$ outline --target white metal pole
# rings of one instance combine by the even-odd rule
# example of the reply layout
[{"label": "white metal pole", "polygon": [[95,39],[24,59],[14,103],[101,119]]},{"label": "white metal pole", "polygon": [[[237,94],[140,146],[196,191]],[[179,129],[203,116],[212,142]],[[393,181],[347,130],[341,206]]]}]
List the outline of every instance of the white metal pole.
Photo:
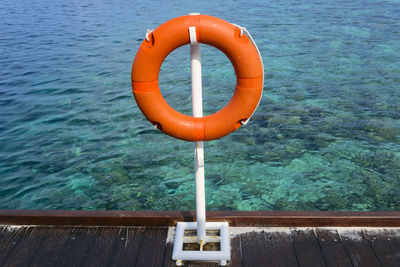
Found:
[{"label": "white metal pole", "polygon": [[[196,182],[196,210],[197,232],[197,236],[201,251],[205,243],[206,227],[205,189],[204,178],[204,155],[203,142],[201,141],[195,143],[195,148],[194,167]],[[191,64],[192,99],[193,117],[203,117],[202,96],[202,84],[201,61],[200,46],[197,42],[196,33],[196,27],[189,27],[189,32],[191,44],[190,46]]]}]

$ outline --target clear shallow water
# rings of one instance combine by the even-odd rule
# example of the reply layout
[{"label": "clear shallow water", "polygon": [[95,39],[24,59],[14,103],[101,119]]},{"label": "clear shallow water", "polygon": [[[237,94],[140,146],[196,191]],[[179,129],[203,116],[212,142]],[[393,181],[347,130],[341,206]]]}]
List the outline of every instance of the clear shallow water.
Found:
[{"label": "clear shallow water", "polygon": [[[194,209],[193,144],[171,138],[153,129],[137,108],[131,93],[130,76],[131,64],[147,28],[154,28],[168,19],[195,11],[216,16],[247,27],[253,35],[263,55],[266,78],[262,102],[249,125],[222,139],[205,143],[207,209],[215,210],[400,210],[400,1],[281,1],[265,3],[243,1],[217,5],[215,1],[196,1],[190,5],[176,0],[159,3],[119,1],[37,1],[3,0],[0,4],[0,160],[0,208],[31,209],[126,209],[181,210]],[[233,93],[234,73],[227,59],[219,51],[202,46],[205,114],[211,114],[225,105]],[[182,112],[190,114],[189,47],[182,47],[169,56],[163,66],[160,79],[163,93],[170,105]]]}]

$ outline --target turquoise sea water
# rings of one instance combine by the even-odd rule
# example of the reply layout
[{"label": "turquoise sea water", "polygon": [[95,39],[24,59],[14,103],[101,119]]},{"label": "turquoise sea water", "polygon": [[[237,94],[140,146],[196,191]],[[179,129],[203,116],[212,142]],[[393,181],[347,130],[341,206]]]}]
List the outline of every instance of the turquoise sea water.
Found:
[{"label": "turquoise sea water", "polygon": [[[171,18],[193,12],[216,16],[249,28],[261,51],[265,67],[265,83],[262,101],[251,122],[229,136],[205,144],[206,189],[207,210],[400,210],[400,1],[273,1],[269,3],[258,1],[164,1],[160,2],[122,1],[39,1],[1,0],[0,8],[0,209],[117,209],[186,210],[195,208],[193,165],[193,143],[176,140],[153,129],[140,112],[132,96],[130,81],[131,63],[148,27],[152,29]],[[210,114],[222,108],[232,95],[235,82],[233,69],[226,57],[215,49],[202,46],[204,102],[205,113]],[[189,48],[183,47],[171,54],[163,65],[160,76],[162,92],[170,105],[183,113],[191,114]]]}]

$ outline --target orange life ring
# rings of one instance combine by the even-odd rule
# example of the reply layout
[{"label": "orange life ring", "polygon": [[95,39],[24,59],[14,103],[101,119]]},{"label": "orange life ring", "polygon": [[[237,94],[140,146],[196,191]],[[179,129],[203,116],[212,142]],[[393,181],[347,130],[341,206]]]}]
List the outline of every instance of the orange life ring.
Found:
[{"label": "orange life ring", "polygon": [[[131,77],[133,94],[140,109],[148,120],[163,132],[176,138],[191,141],[206,141],[220,138],[238,129],[253,113],[257,107],[262,94],[263,80],[263,69],[261,60],[257,50],[251,41],[237,26],[215,17],[204,15],[186,15],[169,20],[150,33],[140,46],[133,63]],[[196,27],[197,42],[213,46],[225,53],[233,65],[237,79],[236,87],[233,97],[225,107],[213,114],[199,118],[182,114],[170,107],[161,94],[158,84],[158,78],[162,62],[174,50],[179,47],[190,43],[188,27]]]}]

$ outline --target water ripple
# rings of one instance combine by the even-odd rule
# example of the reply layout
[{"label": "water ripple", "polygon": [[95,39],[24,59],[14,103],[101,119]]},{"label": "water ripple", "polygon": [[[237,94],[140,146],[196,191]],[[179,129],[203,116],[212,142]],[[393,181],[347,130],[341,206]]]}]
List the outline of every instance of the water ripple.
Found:
[{"label": "water ripple", "polygon": [[[198,1],[189,5],[179,1],[162,1],[155,5],[145,2],[89,0],[84,2],[72,1],[34,1],[28,5],[23,0],[1,0],[0,5],[0,187],[0,208],[39,209],[149,209],[157,210],[194,209],[193,144],[174,139],[155,130],[140,112],[131,94],[130,74],[133,58],[148,28],[153,29],[167,20],[193,11],[216,16],[247,27],[259,45],[265,66],[265,86],[262,102],[249,125],[222,139],[205,143],[207,208],[211,210],[400,210],[400,53],[400,2],[392,1],[238,1],[223,6],[214,1]],[[228,59],[215,49],[202,46],[204,105],[205,114],[214,113],[226,105],[234,92],[235,82],[234,71]],[[162,94],[171,106],[182,113],[191,114],[189,47],[183,46],[166,58],[160,73],[160,86]]]}]

